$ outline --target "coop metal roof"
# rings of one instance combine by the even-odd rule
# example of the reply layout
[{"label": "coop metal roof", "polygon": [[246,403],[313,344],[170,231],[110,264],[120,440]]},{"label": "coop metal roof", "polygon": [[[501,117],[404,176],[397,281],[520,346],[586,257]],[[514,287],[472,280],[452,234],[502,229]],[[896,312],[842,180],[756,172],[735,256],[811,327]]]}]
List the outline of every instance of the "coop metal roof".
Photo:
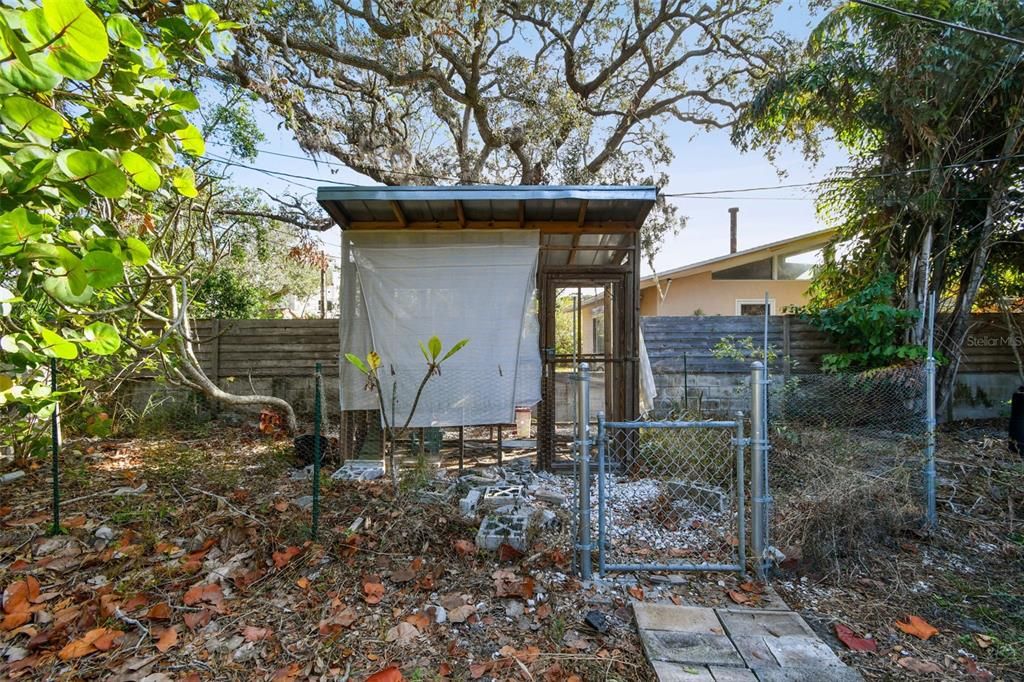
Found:
[{"label": "coop metal roof", "polygon": [[474,185],[470,186],[325,186],[318,189],[317,200],[343,230],[535,229],[541,231],[541,246],[545,253],[545,262],[552,264],[603,265],[619,263],[656,201],[657,189],[653,186],[521,186]]}]

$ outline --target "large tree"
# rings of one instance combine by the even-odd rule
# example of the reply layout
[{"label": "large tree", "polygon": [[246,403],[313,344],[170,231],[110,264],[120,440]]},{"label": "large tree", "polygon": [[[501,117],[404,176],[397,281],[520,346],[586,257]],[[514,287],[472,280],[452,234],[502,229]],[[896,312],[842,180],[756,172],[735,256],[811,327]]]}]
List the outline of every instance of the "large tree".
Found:
[{"label": "large tree", "polygon": [[[240,84],[259,94],[281,115],[307,153],[334,156],[355,170],[386,184],[507,183],[666,183],[662,171],[674,155],[664,127],[672,119],[715,129],[730,125],[749,93],[750,80],[763,76],[785,52],[786,40],[771,27],[776,0],[590,0],[580,3],[543,0],[421,1],[284,0],[270,5],[252,0],[223,2],[224,13],[248,25],[239,35],[239,49],[226,68]],[[651,257],[662,234],[681,224],[671,207],[663,207],[645,228],[645,248]]]},{"label": "large tree", "polygon": [[[942,370],[940,389],[944,400],[948,400],[969,327],[969,316],[985,283],[992,248],[1020,229],[1024,191],[1024,68],[1019,45],[955,28],[945,27],[851,2],[829,11],[812,35],[802,55],[764,84],[735,129],[735,140],[743,147],[758,146],[772,153],[781,145],[800,141],[808,158],[817,159],[824,140],[835,139],[852,158],[819,193],[819,210],[838,230],[837,241],[849,243],[849,250],[832,250],[814,288],[817,305],[828,305],[871,283],[881,271],[897,273],[901,286],[897,303],[910,310],[923,310],[930,291],[937,292],[948,315],[942,316],[939,338],[949,360]],[[1024,6],[1017,0],[937,0],[933,2],[891,1],[892,6],[994,32],[1020,33],[1024,25]],[[924,316],[909,331],[909,342],[924,342]],[[1021,267],[1019,241],[1015,267]]]}]

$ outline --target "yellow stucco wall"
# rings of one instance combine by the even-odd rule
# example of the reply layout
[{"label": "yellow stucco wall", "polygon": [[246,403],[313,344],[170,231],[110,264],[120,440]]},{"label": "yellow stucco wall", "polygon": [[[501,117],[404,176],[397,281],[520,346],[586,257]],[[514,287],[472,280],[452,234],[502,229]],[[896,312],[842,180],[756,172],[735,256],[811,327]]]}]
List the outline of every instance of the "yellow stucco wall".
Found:
[{"label": "yellow stucco wall", "polygon": [[[662,279],[662,290],[669,287],[664,300],[659,302],[656,288],[650,287],[643,289],[641,316],[693,316],[698,309],[705,315],[736,315],[736,299],[763,299],[766,290],[775,303],[774,314],[780,314],[786,306],[806,304],[806,291],[810,285],[809,280],[713,280],[710,272],[704,272],[687,277],[675,278],[669,283]],[[650,299],[648,306],[644,306],[643,299]]]}]

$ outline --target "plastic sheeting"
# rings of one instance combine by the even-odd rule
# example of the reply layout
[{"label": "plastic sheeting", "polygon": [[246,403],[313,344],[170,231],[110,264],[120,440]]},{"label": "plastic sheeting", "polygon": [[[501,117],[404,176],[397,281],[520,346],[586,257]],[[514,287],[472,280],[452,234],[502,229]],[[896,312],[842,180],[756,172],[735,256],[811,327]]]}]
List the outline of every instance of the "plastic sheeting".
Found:
[{"label": "plastic sheeting", "polygon": [[343,359],[346,352],[364,357],[372,349],[380,355],[384,364],[379,372],[385,409],[399,426],[405,424],[427,366],[418,344],[438,335],[445,351],[462,338],[470,339],[465,347],[443,363],[440,376],[430,377],[421,394],[409,427],[513,423],[515,406],[531,406],[540,400],[541,366],[535,285],[540,233],[523,230],[395,231],[344,231],[341,327],[341,406],[343,410],[378,409],[377,396],[365,388],[365,377]]},{"label": "plastic sheeting", "polygon": [[657,391],[655,379],[646,346],[642,330],[639,330],[640,389],[640,408],[642,414],[646,414],[654,408]]}]

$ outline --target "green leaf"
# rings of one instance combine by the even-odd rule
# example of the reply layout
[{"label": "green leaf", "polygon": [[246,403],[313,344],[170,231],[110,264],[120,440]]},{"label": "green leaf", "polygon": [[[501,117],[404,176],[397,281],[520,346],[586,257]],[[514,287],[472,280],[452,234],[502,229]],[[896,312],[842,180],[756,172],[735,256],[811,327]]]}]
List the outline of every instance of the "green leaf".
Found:
[{"label": "green leaf", "polygon": [[72,343],[53,331],[34,322],[35,331],[40,335],[42,343],[40,345],[41,352],[47,356],[62,359],[72,359],[76,358],[78,354],[77,347]]},{"label": "green leaf", "polygon": [[197,196],[198,192],[195,186],[195,175],[193,170],[189,167],[184,167],[173,170],[172,183],[178,192],[183,196],[193,198]]},{"label": "green leaf", "polygon": [[197,98],[193,93],[186,90],[175,90],[166,98],[169,103],[184,110],[191,111],[197,110],[200,104]]},{"label": "green leaf", "polygon": [[12,309],[11,303],[17,298],[10,290],[0,286],[0,316],[8,316]]},{"label": "green leaf", "polygon": [[50,68],[47,63],[47,55],[38,53],[30,55],[31,67],[19,61],[10,61],[0,64],[0,93],[7,93],[19,91],[26,92],[44,92],[54,89],[62,80],[62,76]]},{"label": "green leaf", "polygon": [[126,151],[121,153],[121,163],[133,182],[141,188],[148,191],[154,191],[160,188],[161,182],[161,177],[157,168],[153,163],[138,153],[131,151]]},{"label": "green leaf", "polygon": [[185,15],[197,22],[204,24],[214,23],[219,21],[219,15],[211,8],[204,4],[199,3],[186,5],[184,9]]},{"label": "green leaf", "polygon": [[124,278],[124,271],[122,261],[111,253],[106,251],[89,251],[82,260],[89,285],[96,289],[105,289],[116,285],[122,282]]},{"label": "green leaf", "polygon": [[348,361],[360,371],[365,374],[370,373],[366,365],[361,358],[355,355],[350,353],[346,353],[345,356]]},{"label": "green leaf", "polygon": [[20,96],[12,96],[4,100],[0,112],[0,117],[8,127],[18,131],[28,129],[49,140],[57,139],[64,131],[66,123],[61,115],[49,108],[29,98]]},{"label": "green leaf", "polygon": [[432,336],[428,342],[428,347],[431,355],[431,359],[436,361],[441,352],[442,348],[442,344],[440,340],[437,336]]},{"label": "green leaf", "polygon": [[469,342],[468,338],[459,341],[448,351],[442,359],[441,362],[443,362],[452,356],[460,350]]},{"label": "green leaf", "polygon": [[76,296],[83,294],[88,284],[86,271],[83,263],[80,258],[65,247],[57,247],[61,264],[64,268],[67,281],[71,293]]},{"label": "green leaf", "polygon": [[47,65],[55,71],[69,78],[76,80],[88,80],[93,78],[99,73],[102,66],[102,61],[90,61],[65,48],[64,41],[60,41],[50,52],[46,61]]},{"label": "green leaf", "polygon": [[91,61],[102,61],[108,56],[109,46],[105,28],[102,21],[89,9],[84,0],[43,0],[42,6],[47,25],[56,34],[62,34],[69,47],[82,58]]},{"label": "green leaf", "polygon": [[127,249],[130,255],[131,261],[134,265],[139,266],[145,265],[149,261],[151,254],[149,247],[139,239],[128,236],[125,241]]},{"label": "green leaf", "polygon": [[181,147],[184,152],[194,156],[202,156],[205,152],[205,143],[201,133],[195,125],[190,124],[181,130],[174,131],[180,142]]},{"label": "green leaf", "polygon": [[37,214],[30,212],[25,207],[19,207],[0,215],[0,245],[23,243],[41,234],[43,230],[43,222],[41,217]]},{"label": "green leaf", "polygon": [[126,15],[118,13],[110,16],[107,20],[107,31],[109,36],[115,40],[133,49],[138,49],[142,47],[143,43],[143,35]]},{"label": "green leaf", "polygon": [[0,15],[0,35],[1,45],[6,49],[6,53],[0,53],[5,57],[9,54],[13,54],[24,66],[31,66],[30,57],[24,45],[10,26],[4,16]]},{"label": "green leaf", "polygon": [[431,358],[423,342],[418,340],[419,347],[424,358],[429,364],[431,362]]},{"label": "green leaf", "polygon": [[57,158],[57,164],[68,177],[75,180],[84,180],[91,189],[102,196],[109,198],[117,198],[123,195],[127,189],[127,179],[124,173],[109,159],[99,152],[83,150],[68,150],[59,154]]},{"label": "green leaf", "polygon": [[[43,288],[45,292],[55,299],[67,305],[75,306],[82,305],[89,302],[93,295],[94,291],[92,287],[86,286],[77,293],[73,292],[69,276],[50,276],[43,279]],[[84,267],[82,271],[84,274]]]},{"label": "green leaf", "polygon": [[111,355],[121,347],[121,338],[116,328],[107,323],[97,321],[86,326],[83,331],[84,339],[78,343],[98,355]]}]

